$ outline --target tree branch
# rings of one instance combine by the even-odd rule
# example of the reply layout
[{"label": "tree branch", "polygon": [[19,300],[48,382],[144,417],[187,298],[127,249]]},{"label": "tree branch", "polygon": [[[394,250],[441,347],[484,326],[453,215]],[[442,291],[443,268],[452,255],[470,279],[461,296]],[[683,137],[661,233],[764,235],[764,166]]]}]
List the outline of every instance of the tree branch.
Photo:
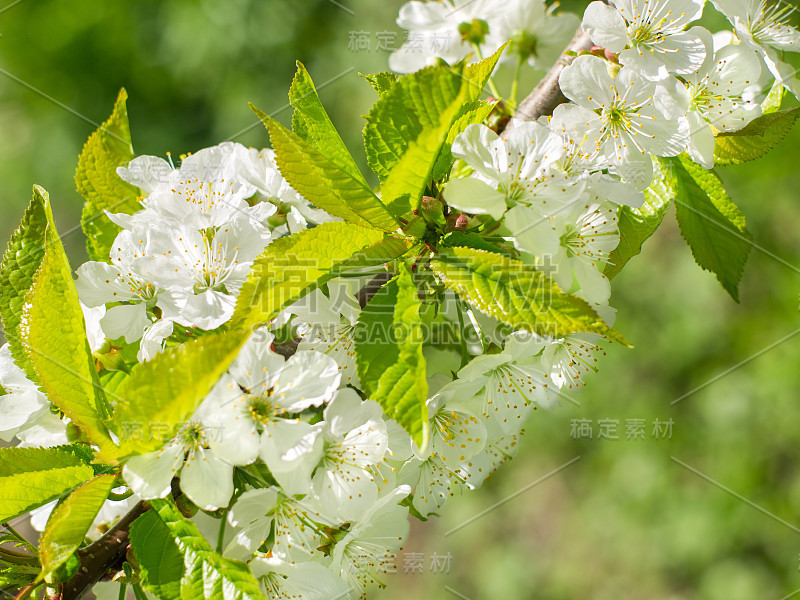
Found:
[{"label": "tree branch", "polygon": [[593,45],[588,35],[579,28],[574,37],[560,57],[534,90],[521,102],[515,114],[508,123],[505,130],[510,132],[521,123],[538,120],[542,116],[551,115],[556,106],[567,101],[561,92],[559,85],[559,77],[564,68],[572,63],[575,57],[565,53],[577,53],[590,50]]},{"label": "tree branch", "polygon": [[141,500],[115,525],[98,540],[78,551],[80,566],[78,572],[71,578],[62,584],[61,594],[57,596],[57,600],[79,600],[84,597],[99,580],[114,566],[124,561],[129,543],[129,531],[131,524],[150,507]]}]

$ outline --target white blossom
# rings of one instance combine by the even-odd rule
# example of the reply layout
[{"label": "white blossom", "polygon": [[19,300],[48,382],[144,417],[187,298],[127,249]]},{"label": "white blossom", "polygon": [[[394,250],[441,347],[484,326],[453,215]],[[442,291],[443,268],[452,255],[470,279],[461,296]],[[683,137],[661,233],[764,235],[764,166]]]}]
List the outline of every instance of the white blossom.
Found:
[{"label": "white blossom", "polygon": [[782,52],[800,52],[800,30],[789,22],[790,17],[796,10],[796,6],[782,0],[775,2],[763,0],[711,0],[717,10],[724,14],[734,27],[735,35],[744,47],[754,50],[759,54],[769,70],[782,85],[796,96],[800,95],[800,82],[796,76],[796,69],[790,64],[782,60]]},{"label": "white blossom", "polygon": [[651,156],[676,156],[686,148],[689,126],[685,117],[670,118],[665,114],[666,108],[656,99],[656,86],[628,68],[622,68],[614,80],[608,71],[606,61],[594,56],[580,56],[569,66],[564,69],[559,79],[562,92],[576,104],[562,104],[555,109],[551,123],[554,129],[562,132],[578,144],[586,144],[604,155],[614,171],[639,189],[646,189],[652,180],[653,170]]},{"label": "white blossom", "polygon": [[682,75],[693,73],[701,66],[706,56],[706,49],[699,35],[702,28],[697,27],[685,32],[687,25],[701,16],[706,0],[617,0],[612,7],[601,1],[592,2],[585,11],[582,26],[594,43],[618,54],[621,63],[651,80],[664,80],[672,73]]},{"label": "white blossom", "polygon": [[378,492],[372,469],[382,461],[388,451],[388,437],[381,406],[370,400],[362,401],[352,389],[344,389],[339,391],[336,397],[325,409],[323,422],[316,425],[322,431],[323,445],[322,457],[313,476],[313,491],[319,503],[333,511],[335,507],[342,520],[357,520],[377,500]]}]

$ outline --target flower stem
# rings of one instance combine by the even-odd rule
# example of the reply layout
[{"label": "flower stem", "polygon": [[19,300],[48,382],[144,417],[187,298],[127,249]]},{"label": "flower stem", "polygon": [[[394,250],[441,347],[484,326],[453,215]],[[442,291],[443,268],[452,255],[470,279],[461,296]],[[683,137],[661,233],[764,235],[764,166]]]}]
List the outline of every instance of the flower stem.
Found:
[{"label": "flower stem", "polygon": [[136,598],[136,600],[148,600],[146,595],[140,585],[136,584],[132,584],[132,589]]},{"label": "flower stem", "polygon": [[216,547],[216,553],[222,554],[224,543],[224,538],[226,526],[227,518],[227,510],[222,516],[219,528]]},{"label": "flower stem", "polygon": [[510,97],[508,102],[509,106],[512,110],[516,110],[517,104],[517,97],[518,93],[520,76],[522,67],[524,62],[522,55],[518,55],[514,78],[512,84],[511,92]]}]

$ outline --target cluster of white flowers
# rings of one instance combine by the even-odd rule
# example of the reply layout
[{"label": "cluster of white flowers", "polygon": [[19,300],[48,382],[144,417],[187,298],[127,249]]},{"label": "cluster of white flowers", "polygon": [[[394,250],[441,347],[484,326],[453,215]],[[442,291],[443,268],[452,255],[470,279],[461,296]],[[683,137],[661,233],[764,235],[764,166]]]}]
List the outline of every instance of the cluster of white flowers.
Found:
[{"label": "cluster of white flowers", "polygon": [[[181,431],[158,451],[130,458],[122,475],[135,500],[162,498],[172,493],[176,476],[183,494],[197,507],[227,521],[224,555],[250,562],[268,598],[341,598],[361,596],[368,584],[377,583],[407,536],[409,512],[425,517],[440,510],[450,496],[477,487],[516,451],[523,424],[535,408],[556,406],[562,389],[575,390],[595,365],[601,337],[587,333],[550,337],[509,330],[447,293],[433,321],[455,328],[466,322],[476,334],[466,357],[452,347],[430,343],[425,347],[431,395],[428,401],[430,444],[423,450],[369,398],[359,380],[355,360],[356,326],[362,309],[355,297],[363,277],[333,280],[288,308],[271,324],[253,332],[233,364]],[[581,24],[601,50],[577,57],[559,79],[568,102],[557,107],[552,117],[520,124],[500,135],[485,125],[470,125],[455,141],[451,150],[459,162],[441,195],[451,210],[498,223],[493,234],[513,245],[522,261],[549,274],[563,291],[580,296],[611,326],[610,280],[602,273],[619,241],[617,207],[640,207],[654,174],[652,157],[672,157],[685,152],[705,167],[713,166],[714,132],[739,130],[759,115],[771,76],[795,94],[800,88],[779,52],[800,49],[800,32],[787,23],[788,10],[769,6],[762,0],[712,0],[734,27],[728,38],[689,25],[701,15],[705,0],[618,0],[613,6],[593,1]],[[219,328],[231,318],[237,295],[254,260],[275,238],[334,219],[294,191],[279,174],[272,152],[225,143],[184,158],[179,166],[149,155],[134,160],[118,174],[145,193],[138,213],[108,215],[121,229],[107,262],[89,262],[79,267],[77,283],[92,348],[99,355],[129,345],[140,362],[150,360],[169,344]],[[483,1],[408,2],[397,23],[427,37],[455,31],[459,38],[441,58],[458,61],[475,48],[488,53],[510,39],[515,52],[536,67],[555,60],[580,20],[555,13],[537,0]],[[1,413],[0,438],[31,447],[67,443],[67,424],[14,363],[7,346],[0,350]],[[391,56],[394,69],[409,72],[433,60],[403,49]],[[296,352],[287,359],[275,349],[275,333],[286,326],[299,339]],[[129,504],[110,503],[100,520],[115,518]]]},{"label": "cluster of white flowers", "polygon": [[452,64],[476,52],[485,55],[492,54],[507,42],[511,42],[512,50],[500,60],[510,63],[526,63],[535,68],[548,69],[559,56],[580,24],[577,16],[567,13],[556,13],[556,4],[548,8],[541,0],[507,0],[500,2],[489,0],[464,0],[414,1],[406,3],[401,9],[396,24],[410,32],[405,44],[391,55],[389,63],[393,70],[402,73],[409,73],[436,62],[440,58]]}]

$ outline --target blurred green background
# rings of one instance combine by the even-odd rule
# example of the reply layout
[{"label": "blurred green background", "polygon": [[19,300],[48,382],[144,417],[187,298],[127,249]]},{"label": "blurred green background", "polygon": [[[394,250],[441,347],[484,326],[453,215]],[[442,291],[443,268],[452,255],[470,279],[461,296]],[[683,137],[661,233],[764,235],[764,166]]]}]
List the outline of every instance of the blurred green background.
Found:
[{"label": "blurred green background", "polygon": [[[611,346],[588,387],[556,410],[534,414],[519,454],[479,491],[452,499],[439,519],[413,525],[412,536],[386,591],[374,593],[374,598],[479,599],[495,598],[784,600],[800,590],[800,475],[796,453],[800,434],[800,335],[772,345],[800,330],[800,178],[798,174],[800,132],[798,128],[766,159],[750,165],[718,170],[746,215],[757,245],[743,278],[741,304],[733,303],[711,276],[695,266],[670,214],[656,236],[615,281],[613,304],[619,309],[617,328],[638,346],[634,351]],[[71,179],[83,141],[109,113],[119,87],[127,87],[134,147],[139,154],[184,153],[234,137],[247,145],[264,146],[268,138],[246,105],[250,101],[287,123],[286,95],[297,58],[305,63],[322,89],[320,93],[351,149],[358,148],[362,119],[374,97],[357,73],[386,70],[387,51],[378,50],[379,32],[396,31],[394,20],[402,1],[189,0],[121,2],[22,0],[0,6],[0,225],[6,240],[24,211],[33,182],[49,189],[62,233],[78,225],[81,203]],[[64,239],[74,267],[86,260],[79,228]],[[574,419],[589,419],[595,435],[591,440],[570,436]],[[645,420],[645,440],[626,440],[628,419]],[[597,439],[603,419],[617,422],[618,440]],[[349,47],[351,32],[365,32],[371,49],[355,52]],[[654,439],[655,420],[673,423],[671,439]],[[581,459],[536,485],[532,484],[577,457]],[[581,11],[586,2],[564,2]],[[482,516],[447,536],[477,514]]]}]

